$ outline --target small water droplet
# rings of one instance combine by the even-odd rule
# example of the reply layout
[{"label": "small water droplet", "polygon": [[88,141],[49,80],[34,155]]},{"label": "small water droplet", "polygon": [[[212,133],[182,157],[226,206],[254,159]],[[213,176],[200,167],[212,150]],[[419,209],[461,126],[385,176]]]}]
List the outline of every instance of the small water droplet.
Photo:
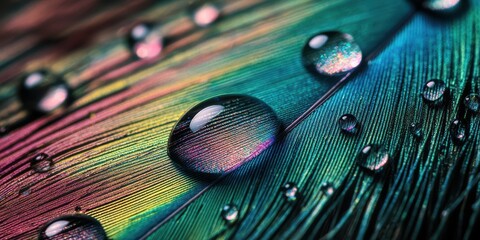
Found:
[{"label": "small water droplet", "polygon": [[362,60],[362,53],[360,48],[354,40],[352,36],[348,34],[334,31],[330,31],[328,32],[324,32],[317,34],[309,39],[303,49],[302,56],[303,63],[308,70],[320,75],[329,76],[335,76],[345,74],[353,70],[359,66]]},{"label": "small water droplet", "polygon": [[2,136],[6,135],[7,131],[7,128],[3,126],[0,126],[0,136]]},{"label": "small water droplet", "polygon": [[349,134],[356,134],[359,132],[360,126],[359,122],[357,121],[356,117],[350,114],[344,114],[339,118],[338,123],[342,132]]},{"label": "small water droplet", "polygon": [[26,75],[21,79],[21,83],[18,90],[20,100],[24,106],[26,108],[34,113],[41,114],[47,114],[67,105],[71,97],[71,91],[67,83],[60,77],[47,70],[42,69],[30,73]]},{"label": "small water droplet", "polygon": [[31,192],[31,190],[29,186],[25,186],[27,187],[23,187],[19,190],[19,194],[22,196],[28,196]]},{"label": "small water droplet", "polygon": [[465,97],[464,104],[465,102],[466,107],[471,111],[476,113],[480,112],[480,97],[478,94],[472,93]]},{"label": "small water droplet", "polygon": [[163,49],[164,41],[163,37],[158,33],[153,31],[153,24],[146,22],[141,22],[132,27],[127,37],[128,44],[131,50],[135,56],[141,59],[150,59],[159,56]]},{"label": "small water droplet", "polygon": [[102,226],[99,221],[94,218],[87,215],[81,214],[76,214],[74,215],[68,215],[62,216],[51,221],[41,228],[38,238],[40,240],[53,240],[70,239],[81,240],[94,239],[98,240],[107,239],[106,234]]},{"label": "small water droplet", "polygon": [[205,27],[210,25],[216,21],[220,16],[220,10],[218,6],[213,3],[197,2],[190,6],[190,10],[192,17],[192,18],[196,25],[200,26],[201,27]]},{"label": "small water droplet", "polygon": [[39,173],[43,173],[49,171],[53,165],[53,161],[52,160],[48,155],[44,153],[41,153],[37,155],[30,161],[31,168],[36,172]]},{"label": "small water droplet", "polygon": [[233,204],[227,204],[222,208],[221,215],[223,219],[224,219],[226,223],[231,224],[235,223],[238,219],[239,215],[239,212],[237,206]]},{"label": "small water droplet", "polygon": [[383,146],[375,144],[371,144],[365,146],[360,152],[357,157],[357,164],[361,167],[367,170],[374,172],[381,172],[387,164],[390,158],[388,153]]},{"label": "small water droplet", "polygon": [[82,212],[82,208],[79,206],[77,206],[74,208],[75,212],[79,213]]},{"label": "small water droplet", "polygon": [[332,183],[330,182],[323,182],[320,187],[320,190],[327,196],[329,196],[333,194],[335,190],[335,189]]},{"label": "small water droplet", "polygon": [[298,198],[299,190],[296,184],[291,182],[287,182],[282,188],[281,190],[282,190],[284,198],[289,202],[293,202],[297,200]]},{"label": "small water droplet", "polygon": [[444,81],[436,79],[432,79],[432,80],[427,81],[424,86],[422,95],[424,100],[428,103],[435,105],[439,105],[443,103],[444,101],[444,96],[446,93],[447,89],[445,84]]},{"label": "small water droplet", "polygon": [[215,175],[229,172],[256,156],[265,149],[272,144],[280,130],[281,124],[273,110],[263,102],[255,98],[243,95],[225,95],[206,100],[191,109],[178,121],[169,138],[168,147],[168,154],[173,161],[190,171]]},{"label": "small water droplet", "polygon": [[453,142],[458,145],[462,144],[466,141],[467,137],[467,129],[465,124],[460,120],[456,119],[451,123],[450,128],[450,132]]},{"label": "small water droplet", "polygon": [[413,136],[417,139],[421,139],[423,136],[422,124],[420,123],[412,123],[409,128],[410,131]]}]

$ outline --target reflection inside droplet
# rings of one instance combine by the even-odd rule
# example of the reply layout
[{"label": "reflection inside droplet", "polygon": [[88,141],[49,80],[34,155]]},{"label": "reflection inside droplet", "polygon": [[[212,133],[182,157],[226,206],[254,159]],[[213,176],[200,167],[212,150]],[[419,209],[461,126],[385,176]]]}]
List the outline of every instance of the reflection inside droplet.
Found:
[{"label": "reflection inside droplet", "polygon": [[190,128],[193,133],[194,133],[201,129],[215,117],[221,113],[225,108],[224,106],[218,105],[213,105],[205,108],[198,112],[192,119],[190,123]]},{"label": "reflection inside droplet", "polygon": [[193,17],[194,21],[198,26],[203,27],[207,26],[211,24],[217,20],[220,15],[220,11],[218,7],[213,4],[209,3],[207,3],[197,7],[197,8],[193,10]]}]

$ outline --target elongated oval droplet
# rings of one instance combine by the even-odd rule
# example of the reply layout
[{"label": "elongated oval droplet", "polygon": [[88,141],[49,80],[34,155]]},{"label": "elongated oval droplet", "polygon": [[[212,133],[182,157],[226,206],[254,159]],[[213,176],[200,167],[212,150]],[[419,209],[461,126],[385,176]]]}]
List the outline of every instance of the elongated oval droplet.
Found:
[{"label": "elongated oval droplet", "polygon": [[210,25],[216,21],[220,16],[220,8],[216,5],[214,3],[202,2],[196,2],[190,6],[190,10],[192,17],[192,18],[196,25],[200,26],[201,27],[205,27]]},{"label": "elongated oval droplet", "polygon": [[40,153],[30,160],[31,167],[35,172],[39,173],[43,173],[49,171],[53,165],[53,161],[52,160],[48,155],[44,153]]},{"label": "elongated oval droplet", "polygon": [[238,219],[239,215],[239,211],[236,205],[232,204],[226,204],[222,209],[221,215],[225,222],[229,224],[231,224],[235,223]]},{"label": "elongated oval droplet", "polygon": [[480,97],[478,94],[472,93],[465,97],[465,98],[464,102],[466,107],[471,111],[475,113],[476,113],[480,112]]},{"label": "elongated oval droplet", "polygon": [[71,91],[68,85],[64,80],[64,79],[49,71],[42,69],[29,73],[22,78],[19,88],[19,97],[25,108],[36,114],[45,114],[50,113],[59,108],[66,106],[69,102],[71,95]]},{"label": "elongated oval droplet", "polygon": [[460,120],[456,119],[454,120],[453,120],[450,126],[450,131],[451,137],[454,143],[458,145],[460,145],[464,143],[466,141],[467,137],[467,128],[464,122]]},{"label": "elongated oval droplet", "polygon": [[430,104],[437,105],[443,104],[444,100],[444,97],[446,93],[447,89],[445,84],[443,80],[433,79],[426,82],[423,88],[422,96],[425,102],[426,102]]},{"label": "elongated oval droplet", "polygon": [[62,216],[53,220],[49,222],[40,229],[38,239],[41,240],[59,240],[64,239],[87,240],[102,240],[107,239],[106,233],[103,228],[99,221],[94,218],[87,215],[81,214],[76,214],[74,215],[68,215]]},{"label": "elongated oval droplet", "polygon": [[127,37],[127,41],[130,48],[132,52],[137,58],[144,59],[149,59],[154,58],[160,55],[161,51],[163,50],[164,40],[161,34],[153,31],[153,24],[146,22],[142,22],[133,26],[130,30]]},{"label": "elongated oval droplet", "polygon": [[296,184],[292,182],[287,182],[281,189],[283,193],[284,198],[289,202],[293,202],[297,200],[298,199],[299,191],[299,190]]},{"label": "elongated oval droplet", "polygon": [[303,48],[302,57],[304,66],[310,71],[314,72],[314,73],[326,76],[335,76],[345,74],[353,70],[359,66],[362,60],[362,53],[360,48],[354,40],[352,36],[348,34],[334,31],[324,32],[317,34],[309,39]]},{"label": "elongated oval droplet", "polygon": [[421,123],[412,123],[409,128],[409,130],[413,136],[417,139],[419,139],[423,138],[423,134],[422,125]]},{"label": "elongated oval droplet", "polygon": [[168,153],[172,160],[186,169],[195,172],[217,175],[229,172],[256,156],[265,149],[272,144],[280,130],[281,124],[273,110],[263,102],[255,98],[243,95],[224,95],[207,100],[190,109],[177,123],[170,136],[168,146]]},{"label": "elongated oval droplet", "polygon": [[357,157],[357,164],[361,167],[365,169],[374,173],[381,172],[387,164],[390,158],[388,153],[383,146],[375,144],[371,144],[365,146],[360,152]]},{"label": "elongated oval droplet", "polygon": [[360,129],[360,125],[357,119],[354,115],[350,114],[345,114],[341,116],[338,121],[339,126],[342,132],[353,135],[358,133]]}]

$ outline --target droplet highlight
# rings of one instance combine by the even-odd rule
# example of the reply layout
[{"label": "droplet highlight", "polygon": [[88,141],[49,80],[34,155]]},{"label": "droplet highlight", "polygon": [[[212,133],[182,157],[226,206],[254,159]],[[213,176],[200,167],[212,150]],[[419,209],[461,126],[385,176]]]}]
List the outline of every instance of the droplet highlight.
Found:
[{"label": "droplet highlight", "polygon": [[164,40],[161,34],[153,31],[153,23],[142,22],[133,26],[130,30],[127,37],[127,41],[130,48],[132,52],[137,58],[142,59],[151,59],[159,56],[163,49],[164,45]]},{"label": "droplet highlight", "polygon": [[35,172],[39,173],[43,173],[48,171],[52,168],[53,164],[53,162],[51,158],[46,154],[45,153],[41,153],[32,158],[30,162],[31,167]]},{"label": "droplet highlight", "polygon": [[345,33],[333,31],[325,32],[317,34],[309,39],[305,45],[302,52],[302,58],[304,66],[311,72],[325,76],[336,76],[345,74],[357,68],[360,64],[362,60],[362,53],[360,48],[351,35]]},{"label": "droplet highlight", "polygon": [[217,21],[220,16],[221,12],[219,7],[215,4],[213,3],[197,2],[190,6],[191,15],[193,20],[197,26],[202,27],[206,27],[212,24]]},{"label": "droplet highlight", "polygon": [[425,102],[426,102],[433,105],[438,105],[443,104],[445,93],[446,95],[447,88],[443,80],[433,79],[428,81],[424,84],[422,95],[422,96]]},{"label": "droplet highlight", "polygon": [[471,111],[475,113],[476,113],[480,112],[480,98],[479,94],[472,93],[465,97],[464,102],[465,106]]},{"label": "droplet highlight", "polygon": [[460,145],[464,143],[467,139],[467,128],[464,122],[460,120],[456,119],[451,122],[450,129],[451,138],[455,144]]},{"label": "droplet highlight", "polygon": [[442,12],[455,10],[460,5],[461,1],[459,0],[417,0],[424,9],[434,12]]},{"label": "droplet highlight", "polygon": [[283,197],[289,202],[293,202],[297,200],[298,199],[299,191],[299,190],[296,184],[292,182],[287,182],[281,189],[283,193]]},{"label": "droplet highlight", "polygon": [[85,240],[89,239],[90,240],[102,240],[107,239],[106,234],[102,226],[99,221],[94,218],[87,215],[81,214],[77,214],[73,215],[68,215],[62,216],[53,220],[49,222],[44,226],[40,229],[38,239],[41,240],[57,240],[66,239]]},{"label": "droplet highlight", "polygon": [[225,95],[206,100],[189,110],[176,124],[169,138],[168,145],[168,154],[173,161],[182,167],[192,172],[216,175],[228,173],[256,156],[273,143],[281,128],[281,124],[273,110],[263,102],[255,98],[243,95]]},{"label": "droplet highlight", "polygon": [[239,216],[239,211],[236,205],[232,204],[227,204],[222,208],[221,215],[221,216],[227,224],[233,224],[238,220]]},{"label": "droplet highlight", "polygon": [[374,144],[370,144],[365,146],[360,152],[357,157],[357,164],[362,168],[371,172],[375,173],[383,171],[385,167],[389,161],[390,157],[388,153],[385,148],[381,145]]},{"label": "droplet highlight", "polygon": [[42,69],[26,74],[22,79],[18,90],[19,98],[26,109],[36,114],[47,114],[67,105],[71,97],[71,91],[64,79],[49,71]]},{"label": "droplet highlight", "polygon": [[327,196],[329,196],[333,194],[335,190],[335,189],[334,185],[330,182],[323,182],[320,187],[320,189],[323,193],[324,194]]},{"label": "droplet highlight", "polygon": [[351,114],[345,114],[341,116],[338,121],[338,124],[342,132],[348,134],[354,135],[358,133],[360,130],[360,124],[355,116]]}]

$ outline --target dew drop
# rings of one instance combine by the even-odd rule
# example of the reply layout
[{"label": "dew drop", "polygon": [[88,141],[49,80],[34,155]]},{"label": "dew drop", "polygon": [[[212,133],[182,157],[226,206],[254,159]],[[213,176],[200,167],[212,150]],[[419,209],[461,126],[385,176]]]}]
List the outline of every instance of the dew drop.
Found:
[{"label": "dew drop", "polygon": [[31,192],[31,190],[29,186],[25,186],[27,187],[23,187],[19,190],[19,194],[22,196],[28,196]]},{"label": "dew drop", "polygon": [[466,95],[464,102],[467,108],[471,111],[476,113],[480,112],[480,96],[477,94],[476,94],[473,93],[467,96]]},{"label": "dew drop", "polygon": [[82,208],[79,206],[77,206],[74,208],[75,212],[80,213],[82,212]]},{"label": "dew drop", "polygon": [[435,105],[438,105],[443,103],[444,101],[444,97],[447,90],[446,86],[443,80],[433,79],[428,81],[427,81],[424,86],[422,96],[424,100],[428,103]]},{"label": "dew drop", "polygon": [[239,212],[237,206],[233,204],[227,204],[222,208],[221,215],[222,217],[226,223],[231,224],[235,223],[238,219],[239,215]]},{"label": "dew drop", "polygon": [[323,182],[320,187],[320,190],[327,196],[329,196],[333,194],[335,190],[335,189],[332,183],[330,182]]},{"label": "dew drop", "polygon": [[297,200],[298,198],[299,190],[296,184],[291,182],[287,182],[281,189],[283,193],[284,198],[289,202],[293,202]]},{"label": "dew drop", "polygon": [[348,34],[334,31],[327,32],[323,32],[315,35],[308,40],[303,49],[302,58],[304,66],[310,71],[325,76],[335,76],[345,74],[353,70],[359,66],[362,60],[362,53],[360,48],[354,40],[352,36]]},{"label": "dew drop", "polygon": [[357,121],[356,117],[350,114],[344,114],[339,118],[338,123],[342,132],[349,134],[356,134],[359,132],[360,126],[359,122]]},{"label": "dew drop", "polygon": [[357,157],[357,164],[361,167],[369,171],[374,172],[381,172],[387,164],[390,158],[388,153],[383,146],[375,144],[371,144],[365,146],[360,152]]},{"label": "dew drop", "polygon": [[41,228],[39,234],[38,239],[43,240],[51,240],[70,239],[81,240],[94,239],[98,240],[107,239],[106,233],[103,228],[99,221],[94,218],[87,215],[81,214],[77,214],[73,215],[68,215],[62,216],[51,221]]},{"label": "dew drop", "polygon": [[71,97],[71,91],[68,85],[64,80],[64,79],[49,71],[42,69],[26,74],[22,79],[18,90],[19,98],[26,109],[27,109],[36,114],[45,114],[53,112],[55,110],[67,105]]},{"label": "dew drop", "polygon": [[190,9],[193,21],[195,22],[195,24],[201,27],[205,27],[210,25],[216,21],[220,16],[220,10],[218,6],[212,3],[208,3],[202,2],[198,3],[198,2],[190,6]]},{"label": "dew drop", "polygon": [[454,143],[458,145],[460,145],[464,143],[466,141],[467,137],[467,129],[465,124],[460,120],[456,119],[451,123],[450,127],[450,131],[451,137]]},{"label": "dew drop", "polygon": [[421,139],[423,136],[422,124],[420,123],[412,123],[409,128],[411,134],[417,139]]},{"label": "dew drop", "polygon": [[454,10],[459,6],[461,1],[459,0],[417,0],[424,9],[434,12],[439,12],[450,11]]},{"label": "dew drop", "polygon": [[169,138],[168,147],[168,154],[173,161],[188,170],[193,172],[217,175],[229,172],[258,155],[262,151],[272,144],[280,130],[281,124],[273,110],[263,102],[255,98],[243,95],[224,95],[209,99],[197,105],[191,109],[178,121]]},{"label": "dew drop", "polygon": [[36,172],[39,173],[43,173],[49,171],[53,165],[53,161],[52,160],[48,155],[44,153],[41,153],[37,155],[30,161],[31,168]]},{"label": "dew drop", "polygon": [[163,49],[164,41],[162,35],[153,31],[153,24],[146,22],[141,22],[132,27],[129,32],[127,38],[128,45],[135,56],[140,59],[150,59],[159,56]]}]

